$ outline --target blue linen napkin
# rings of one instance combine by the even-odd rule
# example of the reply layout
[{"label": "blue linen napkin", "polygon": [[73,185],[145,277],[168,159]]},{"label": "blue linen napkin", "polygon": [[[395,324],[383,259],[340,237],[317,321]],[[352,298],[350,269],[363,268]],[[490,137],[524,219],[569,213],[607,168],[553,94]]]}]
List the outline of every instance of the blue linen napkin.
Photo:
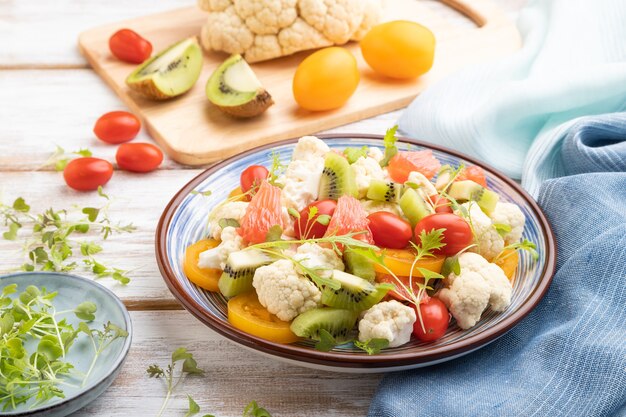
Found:
[{"label": "blue linen napkin", "polygon": [[483,349],[453,361],[418,370],[389,374],[383,379],[370,406],[369,417],[438,416],[453,417],[460,416],[581,417],[626,415],[626,113],[581,119],[567,131],[557,159],[563,160],[563,177],[543,182],[538,200],[553,227],[558,244],[557,271],[549,291],[536,309],[511,331]]},{"label": "blue linen napkin", "polygon": [[499,61],[481,64],[458,72],[430,87],[419,96],[402,115],[399,123],[401,132],[411,137],[453,148],[478,158],[516,179],[525,174],[532,183],[527,186],[536,196],[538,181],[547,177],[542,171],[550,171],[550,159],[558,145],[556,141],[569,126],[564,124],[578,117],[622,111],[626,110],[626,0],[533,0],[519,15],[518,27],[525,41],[521,50]]}]

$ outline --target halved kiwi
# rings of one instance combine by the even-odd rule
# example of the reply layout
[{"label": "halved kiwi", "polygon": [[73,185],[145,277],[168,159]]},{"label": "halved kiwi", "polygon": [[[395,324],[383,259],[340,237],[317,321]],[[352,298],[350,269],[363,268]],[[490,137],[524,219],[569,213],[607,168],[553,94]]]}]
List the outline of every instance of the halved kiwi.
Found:
[{"label": "halved kiwi", "polygon": [[256,116],[266,111],[274,102],[271,96],[264,88],[253,71],[241,55],[236,54],[228,58],[213,72],[206,85],[206,94],[208,99],[222,111],[236,117],[248,118]]},{"label": "halved kiwi", "polygon": [[448,193],[450,196],[460,202],[469,201],[475,201],[478,205],[485,213],[490,214],[494,210],[499,198],[498,194],[481,186],[481,185],[471,180],[455,181],[449,188]]},{"label": "halved kiwi", "polygon": [[322,293],[321,302],[325,305],[332,307],[354,311],[360,311],[368,309],[381,300],[390,290],[394,289],[393,285],[385,283],[375,285],[364,279],[354,275],[337,270],[333,271],[332,279],[340,283],[340,289],[334,290],[327,287],[322,289]]},{"label": "halved kiwi", "polygon": [[373,179],[370,183],[367,193],[367,198],[372,200],[386,202],[398,202],[402,193],[403,185],[398,183],[392,182],[382,181],[384,180]]},{"label": "halved kiwi", "polygon": [[336,200],[343,195],[350,195],[354,197],[358,197],[358,192],[355,173],[346,158],[334,152],[329,152],[325,157],[324,166],[321,179],[319,185],[319,200],[326,199],[332,199]]},{"label": "halved kiwi", "polygon": [[190,90],[197,80],[200,74],[203,62],[202,51],[196,38],[192,37],[181,41],[171,46],[148,60],[135,69],[126,79],[126,84],[133,90],[150,99],[161,100],[169,99],[180,95]]},{"label": "halved kiwi", "polygon": [[291,330],[299,337],[305,337],[316,340],[320,340],[320,330],[324,329],[330,333],[337,341],[343,341],[351,339],[348,336],[354,327],[358,316],[358,312],[340,309],[324,307],[309,310],[295,318],[290,326]]}]

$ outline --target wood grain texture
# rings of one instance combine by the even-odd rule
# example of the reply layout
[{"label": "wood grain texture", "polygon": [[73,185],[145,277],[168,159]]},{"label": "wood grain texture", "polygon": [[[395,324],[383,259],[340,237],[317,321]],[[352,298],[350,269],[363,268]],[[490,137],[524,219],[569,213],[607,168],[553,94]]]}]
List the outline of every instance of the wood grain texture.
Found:
[{"label": "wood grain texture", "polygon": [[197,35],[206,19],[205,14],[192,7],[130,20],[95,28],[81,34],[79,40],[81,51],[96,71],[135,113],[141,117],[149,133],[175,161],[190,165],[201,165],[228,157],[258,145],[313,133],[404,107],[429,85],[459,68],[507,54],[517,49],[520,44],[519,34],[513,23],[488,0],[446,0],[479,22],[483,27],[457,27],[434,13],[420,2],[412,0],[396,0],[387,4],[387,20],[401,19],[418,21],[431,29],[437,39],[436,59],[433,68],[425,75],[415,80],[393,81],[376,75],[363,60],[357,43],[345,45],[355,55],[362,76],[358,89],[348,103],[339,109],[327,112],[309,112],[298,107],[292,97],[292,78],[296,67],[309,52],[251,65],[276,102],[263,116],[243,121],[231,118],[209,103],[205,97],[204,84],[212,72],[226,57],[220,53],[205,53],[203,69],[198,82],[187,94],[163,103],[147,100],[130,91],[125,84],[125,79],[134,67],[113,58],[108,49],[108,40],[112,32],[128,26],[150,39],[157,51],[182,39]]},{"label": "wood grain texture", "polygon": [[169,356],[176,347],[185,346],[194,354],[199,366],[207,372],[205,376],[187,378],[177,392],[163,416],[183,416],[187,408],[186,394],[191,394],[201,407],[202,414],[210,413],[220,417],[240,417],[245,406],[250,400],[256,400],[276,417],[296,416],[301,417],[348,417],[365,415],[372,395],[381,377],[377,374],[359,375],[333,373],[313,370],[285,364],[244,349],[226,340],[185,312],[154,311],[142,312],[131,312],[135,332],[129,356],[119,377],[103,396],[74,416],[124,417],[131,416],[155,416],[165,394],[163,382],[149,378],[145,371],[148,365],[155,363],[165,366],[169,361]]}]

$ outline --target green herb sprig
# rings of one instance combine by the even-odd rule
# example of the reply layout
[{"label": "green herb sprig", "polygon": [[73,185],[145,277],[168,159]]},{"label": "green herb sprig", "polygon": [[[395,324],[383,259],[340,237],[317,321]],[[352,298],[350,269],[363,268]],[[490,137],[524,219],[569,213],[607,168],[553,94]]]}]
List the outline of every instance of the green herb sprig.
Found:
[{"label": "green herb sprig", "polygon": [[386,167],[390,161],[398,152],[396,144],[397,140],[396,133],[398,129],[398,125],[396,125],[386,131],[383,141],[384,147],[384,158],[380,162],[381,167]]},{"label": "green herb sprig", "polygon": [[[113,222],[108,215],[110,199],[99,187],[98,194],[107,201],[101,207],[87,207],[71,210],[49,208],[40,213],[32,213],[31,208],[22,197],[17,198],[11,206],[0,203],[0,223],[4,224],[6,230],[2,235],[5,240],[17,241],[21,230],[30,229],[29,235],[24,238],[22,243],[23,255],[25,261],[19,269],[26,271],[38,270],[68,272],[76,269],[81,266],[95,274],[97,278],[110,277],[123,284],[129,283],[128,271],[104,265],[93,257],[102,251],[102,245],[87,241],[86,237],[96,235],[103,240],[115,233],[132,233],[135,229],[134,225]],[[78,262],[79,253],[83,262]],[[78,220],[72,220],[78,216]]]},{"label": "green herb sprig", "polygon": [[69,162],[73,159],[80,157],[92,157],[92,152],[86,148],[82,148],[77,151],[70,152],[66,152],[65,149],[57,145],[54,152],[48,159],[39,169],[42,169],[52,167],[57,171],[63,171]]}]

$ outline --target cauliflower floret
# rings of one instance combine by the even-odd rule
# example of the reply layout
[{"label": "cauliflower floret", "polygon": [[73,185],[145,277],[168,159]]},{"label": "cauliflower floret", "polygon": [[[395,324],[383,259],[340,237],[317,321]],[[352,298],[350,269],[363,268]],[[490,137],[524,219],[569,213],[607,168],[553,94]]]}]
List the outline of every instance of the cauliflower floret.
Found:
[{"label": "cauliflower floret", "polygon": [[521,239],[525,223],[525,217],[518,205],[512,203],[498,202],[490,217],[491,217],[493,224],[503,224],[508,225],[512,230],[503,236],[506,245],[507,245],[517,242]]},{"label": "cauliflower floret", "polygon": [[373,159],[380,164],[380,163],[384,158],[384,154],[383,152],[380,148],[372,146],[368,148],[368,152],[367,155],[368,157]]},{"label": "cauliflower floret", "polygon": [[414,324],[416,320],[416,314],[414,309],[406,306],[396,301],[389,301],[378,303],[365,312],[359,323],[359,341],[365,342],[371,339],[380,338],[385,339],[389,341],[389,347],[397,347],[407,343],[410,339]]},{"label": "cauliflower floret", "polygon": [[379,162],[372,158],[368,157],[359,157],[351,166],[355,174],[356,181],[359,195],[359,198],[365,198],[368,189],[372,180],[388,180],[388,176],[387,174],[380,165]]},{"label": "cauliflower floret", "polygon": [[225,227],[221,233],[221,243],[216,247],[200,253],[198,262],[198,266],[201,268],[224,269],[226,260],[227,260],[230,253],[241,250],[244,247],[243,240],[234,227]]},{"label": "cauliflower floret", "polygon": [[380,211],[384,211],[392,213],[397,215],[402,218],[405,218],[398,204],[391,202],[383,202],[371,200],[360,200],[362,208],[366,211],[368,215],[372,213]]},{"label": "cauliflower floret", "polygon": [[[471,252],[475,252],[481,255],[488,260],[495,258],[504,248],[504,240],[499,234],[493,225],[491,220],[480,208],[475,202],[466,202],[460,206],[465,208],[468,214],[467,220],[469,221],[473,229],[475,246],[469,249]],[[455,213],[463,216],[462,212],[458,211]]]},{"label": "cauliflower floret", "polygon": [[292,54],[300,51],[338,44],[343,44],[351,40],[359,40],[375,25],[382,19],[382,0],[198,0],[199,7],[209,12],[208,19],[201,31],[201,43],[206,49],[243,54],[247,62],[256,62]]},{"label": "cauliflower floret", "polygon": [[225,219],[233,219],[240,222],[245,213],[249,203],[241,201],[233,201],[217,206],[213,212],[212,211],[209,217],[209,229],[211,234],[214,239],[220,239],[222,233],[222,229],[219,223],[220,220]]},{"label": "cauliflower floret", "polygon": [[279,260],[269,265],[258,268],[255,272],[253,279],[253,286],[256,290],[259,301],[270,313],[275,314],[280,320],[290,321],[300,314],[319,306],[321,297],[321,292],[310,280],[298,274],[291,260]]},{"label": "cauliflower floret", "polygon": [[497,265],[489,262],[479,254],[467,252],[462,254],[458,257],[461,270],[461,275],[458,276],[452,273],[444,280],[449,284],[453,284],[461,276],[467,272],[474,272],[479,274],[489,287],[489,304],[492,310],[497,312],[505,310],[510,304],[512,292],[512,285],[501,268]]},{"label": "cauliflower floret", "polygon": [[293,258],[301,263],[305,267],[317,270],[323,270],[318,272],[320,275],[328,277],[331,275],[333,270],[344,270],[344,265],[342,261],[332,249],[322,247],[316,244],[310,243],[306,243],[298,247],[296,254]]},{"label": "cauliflower floret", "polygon": [[480,320],[482,313],[487,307],[490,297],[490,290],[487,283],[479,273],[471,271],[462,271],[461,275],[456,278],[448,288],[444,288],[436,295],[447,307],[452,315],[456,320],[459,327],[463,329],[468,329],[472,327]]},{"label": "cauliflower floret", "polygon": [[409,175],[407,181],[415,184],[419,187],[417,190],[423,198],[427,200],[429,196],[437,194],[437,190],[431,181],[421,173],[416,171],[412,171]]},{"label": "cauliflower floret", "polygon": [[283,186],[282,193],[282,198],[283,206],[300,211],[313,201],[317,199],[319,190],[319,185],[321,178],[324,165],[324,155],[330,150],[326,144],[321,140],[315,137],[309,136],[300,139],[294,150],[292,160],[289,164],[284,174],[275,181]]}]

